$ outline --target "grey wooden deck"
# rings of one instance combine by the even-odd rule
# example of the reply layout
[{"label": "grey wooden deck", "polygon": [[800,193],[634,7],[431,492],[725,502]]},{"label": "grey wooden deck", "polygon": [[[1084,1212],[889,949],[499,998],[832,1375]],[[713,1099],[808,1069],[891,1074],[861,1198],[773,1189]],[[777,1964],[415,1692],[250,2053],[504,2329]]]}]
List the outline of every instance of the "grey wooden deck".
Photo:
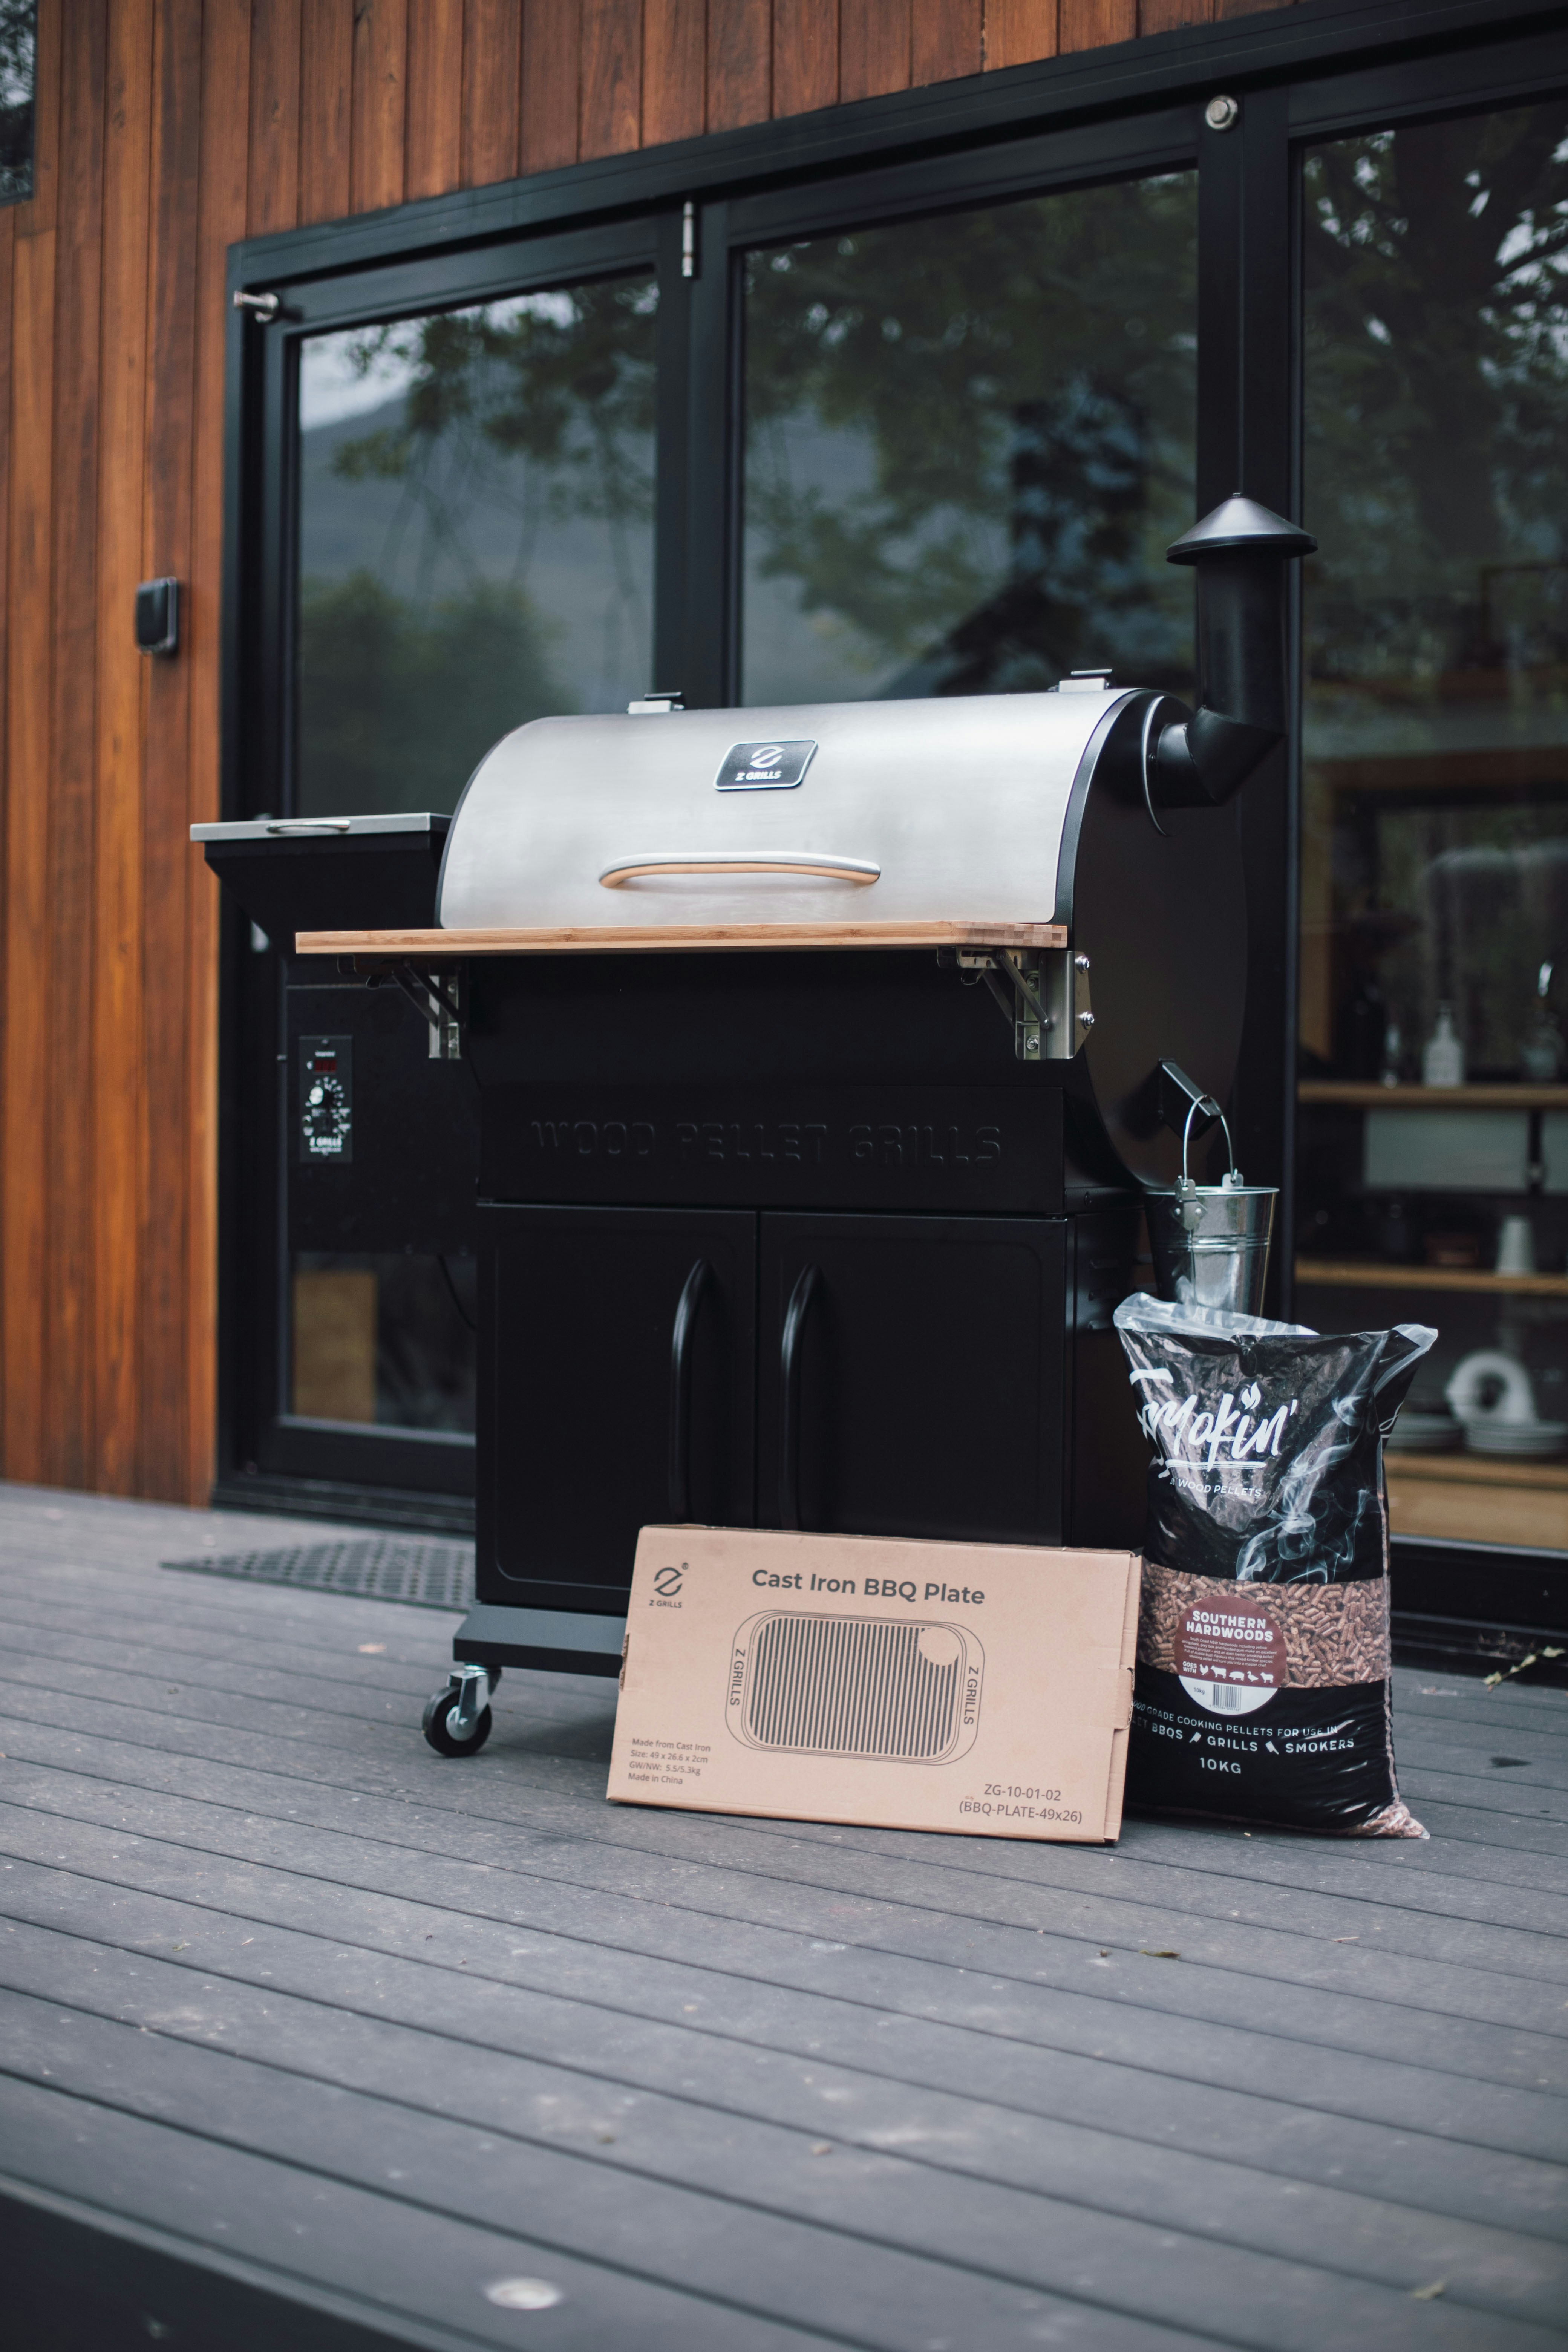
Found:
[{"label": "grey wooden deck", "polygon": [[[452,1620],[426,1611],[162,1573],[161,1557],[289,1538],[288,1527],[0,1488],[0,2156],[5,2271],[35,2316],[18,2345],[461,2346],[764,2352],[818,2344],[913,2352],[1022,2347],[1486,2347],[1561,2346],[1568,2319],[1563,2158],[1568,2152],[1568,1694],[1407,1672],[1399,1684],[1400,1762],[1433,1842],[1360,1847],[1137,1822],[1103,1852],[625,1811],[603,1801],[614,1686],[510,1674],[482,1758],[444,1763],[419,1738],[419,1706],[442,1676]],[[522,2276],[561,2291],[553,2309],[498,2307],[485,2289]]]}]

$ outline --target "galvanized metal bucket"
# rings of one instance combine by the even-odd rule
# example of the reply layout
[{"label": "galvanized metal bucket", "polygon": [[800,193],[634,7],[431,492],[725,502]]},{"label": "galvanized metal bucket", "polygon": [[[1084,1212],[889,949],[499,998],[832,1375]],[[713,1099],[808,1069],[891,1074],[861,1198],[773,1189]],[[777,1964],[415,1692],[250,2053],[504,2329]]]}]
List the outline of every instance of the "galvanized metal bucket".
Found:
[{"label": "galvanized metal bucket", "polygon": [[[1248,1187],[1237,1169],[1227,1123],[1214,1098],[1205,1097],[1190,1108],[1183,1135],[1183,1174],[1173,1192],[1147,1191],[1145,1201],[1158,1296],[1177,1304],[1219,1308],[1257,1317],[1261,1312],[1278,1193],[1277,1188]],[[1188,1143],[1193,1121],[1199,1110],[1218,1118],[1225,1134],[1229,1169],[1219,1186],[1199,1186],[1187,1173]]]}]

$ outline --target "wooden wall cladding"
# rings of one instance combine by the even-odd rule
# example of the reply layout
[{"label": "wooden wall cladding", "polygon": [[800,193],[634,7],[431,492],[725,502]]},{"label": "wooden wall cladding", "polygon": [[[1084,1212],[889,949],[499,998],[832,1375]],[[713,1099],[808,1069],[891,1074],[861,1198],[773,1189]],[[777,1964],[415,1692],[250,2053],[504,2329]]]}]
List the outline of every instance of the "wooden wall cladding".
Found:
[{"label": "wooden wall cladding", "polygon": [[[205,1498],[214,1456],[216,887],[185,838],[189,822],[216,815],[225,255],[233,240],[626,150],[1256,9],[1271,0],[41,0],[35,196],[0,213],[0,567],[4,1029],[0,1100],[0,1471],[13,1478],[197,1502]],[[167,572],[183,582],[182,650],[172,663],[142,660],[131,643],[134,583]]]}]

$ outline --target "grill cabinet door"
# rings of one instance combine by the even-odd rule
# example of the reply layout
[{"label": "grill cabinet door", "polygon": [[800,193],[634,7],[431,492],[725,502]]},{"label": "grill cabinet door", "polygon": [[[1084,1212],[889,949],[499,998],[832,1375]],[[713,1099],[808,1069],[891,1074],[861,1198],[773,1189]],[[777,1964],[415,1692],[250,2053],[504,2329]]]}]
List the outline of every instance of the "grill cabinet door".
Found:
[{"label": "grill cabinet door", "polygon": [[1062,1541],[1065,1222],[1060,1220],[775,1214],[762,1217],[758,1522],[816,1531],[1032,1543]]},{"label": "grill cabinet door", "polygon": [[615,1612],[624,1609],[640,1527],[682,1519],[743,1526],[753,1523],[755,1218],[752,1213],[484,1205],[479,1212],[482,1241],[480,1351],[490,1376],[480,1381],[477,1591],[480,1601]]}]

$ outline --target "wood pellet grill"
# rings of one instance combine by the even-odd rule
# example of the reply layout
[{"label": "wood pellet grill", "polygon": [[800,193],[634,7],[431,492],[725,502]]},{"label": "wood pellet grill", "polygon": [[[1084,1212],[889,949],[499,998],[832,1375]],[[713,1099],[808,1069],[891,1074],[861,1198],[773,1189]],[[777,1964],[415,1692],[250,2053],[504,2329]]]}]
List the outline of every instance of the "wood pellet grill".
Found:
[{"label": "wood pellet grill", "polygon": [[[1146,1462],[1110,1315],[1138,1280],[1142,1189],[1171,1183],[1193,1094],[1226,1098],[1240,1040],[1247,984],[1244,882],[1233,795],[1285,732],[1284,565],[1313,542],[1241,497],[1216,509],[1170,552],[1199,568],[1200,707],[1086,672],[1041,695],[697,712],[654,696],[624,716],[540,719],[502,739],[474,773],[446,836],[433,922],[407,922],[407,875],[433,876],[439,820],[339,820],[339,834],[197,828],[246,903],[280,904],[271,839],[284,838],[316,910],[336,887],[337,927],[294,926],[300,968],[396,986],[428,1015],[432,1071],[459,1052],[479,1083],[477,1601],[454,1641],[454,1681],[426,1708],[426,1737],[448,1753],[474,1752],[489,1730],[488,1693],[504,1664],[616,1673],[638,1528],[683,1521],[1048,1545],[1137,1545]],[[395,902],[384,870],[351,849],[373,827],[425,827]],[[451,1153],[436,1099],[423,1120],[405,1071],[408,1167]],[[312,1173],[352,1191],[377,1179],[362,1162]]]}]

